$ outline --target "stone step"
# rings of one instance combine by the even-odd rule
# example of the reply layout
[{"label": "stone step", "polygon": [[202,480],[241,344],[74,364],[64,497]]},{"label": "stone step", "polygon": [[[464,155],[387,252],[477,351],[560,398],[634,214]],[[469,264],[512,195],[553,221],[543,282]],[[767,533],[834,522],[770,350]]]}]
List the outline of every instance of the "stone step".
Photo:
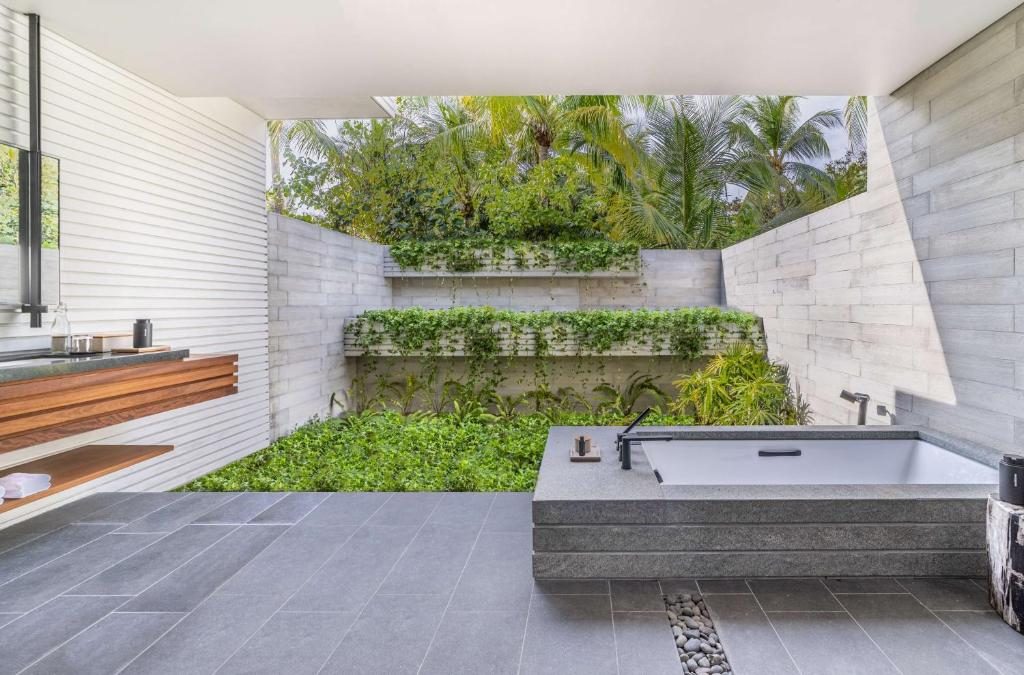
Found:
[{"label": "stone step", "polygon": [[985,548],[985,527],[983,523],[905,524],[856,524],[754,525],[615,525],[535,526],[533,532],[534,552],[692,552],[737,551],[864,550],[980,550]]},{"label": "stone step", "polygon": [[622,579],[746,577],[853,576],[939,576],[972,577],[985,576],[987,569],[987,556],[984,549],[963,551],[769,551],[691,552],[579,553],[535,552],[533,556],[534,577],[538,579],[582,579],[605,578]]}]

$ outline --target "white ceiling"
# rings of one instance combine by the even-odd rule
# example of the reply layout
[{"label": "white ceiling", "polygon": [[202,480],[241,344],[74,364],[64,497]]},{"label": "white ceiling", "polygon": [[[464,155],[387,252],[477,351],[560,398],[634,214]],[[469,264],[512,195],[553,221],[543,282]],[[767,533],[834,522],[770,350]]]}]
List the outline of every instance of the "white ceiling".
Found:
[{"label": "white ceiling", "polygon": [[15,10],[39,12],[44,26],[180,96],[231,96],[264,117],[360,117],[383,113],[370,97],[402,95],[560,93],[825,94],[887,94],[1017,5],[1015,0],[473,0],[0,0]]}]

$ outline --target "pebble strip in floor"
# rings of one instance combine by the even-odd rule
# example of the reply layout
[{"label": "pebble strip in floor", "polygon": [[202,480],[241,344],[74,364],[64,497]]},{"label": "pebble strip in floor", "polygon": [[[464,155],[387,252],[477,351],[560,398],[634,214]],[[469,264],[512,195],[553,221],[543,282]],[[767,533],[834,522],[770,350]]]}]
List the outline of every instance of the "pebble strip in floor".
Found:
[{"label": "pebble strip in floor", "polygon": [[667,617],[671,625],[677,651],[685,672],[694,673],[698,675],[714,675],[731,672],[731,668],[715,630],[713,621],[700,594],[680,594],[665,597]]}]

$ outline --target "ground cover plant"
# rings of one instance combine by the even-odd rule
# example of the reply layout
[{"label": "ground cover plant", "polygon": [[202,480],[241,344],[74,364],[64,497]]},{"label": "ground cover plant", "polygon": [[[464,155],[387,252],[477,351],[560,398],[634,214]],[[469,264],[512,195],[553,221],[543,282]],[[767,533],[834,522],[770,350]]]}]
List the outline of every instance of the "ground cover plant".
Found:
[{"label": "ground cover plant", "polygon": [[[596,388],[598,403],[571,389],[541,390],[517,396],[499,396],[494,390],[453,384],[440,412],[412,409],[418,383],[397,384],[390,399],[377,399],[367,410],[307,424],[263,450],[183,486],[183,490],[234,491],[526,491],[534,488],[549,429],[554,425],[624,426],[645,406],[656,408],[645,424],[654,425],[803,423],[809,417],[799,393],[791,389],[787,373],[755,349],[736,349],[722,356],[704,371],[685,382],[676,398],[658,388],[649,374],[635,373],[622,384],[605,383]],[[734,404],[720,401],[721,380],[726,381]],[[702,400],[715,401],[712,406],[700,406]],[[698,401],[695,420],[691,405]]]},{"label": "ground cover plant", "polygon": [[[626,418],[612,413],[527,413],[503,419],[482,412],[471,415],[456,413],[403,415],[396,412],[367,412],[336,419],[312,422],[265,449],[184,486],[184,490],[239,491],[532,491],[551,424],[584,425],[622,425]],[[648,423],[687,424],[690,418],[668,415],[654,415]]]}]

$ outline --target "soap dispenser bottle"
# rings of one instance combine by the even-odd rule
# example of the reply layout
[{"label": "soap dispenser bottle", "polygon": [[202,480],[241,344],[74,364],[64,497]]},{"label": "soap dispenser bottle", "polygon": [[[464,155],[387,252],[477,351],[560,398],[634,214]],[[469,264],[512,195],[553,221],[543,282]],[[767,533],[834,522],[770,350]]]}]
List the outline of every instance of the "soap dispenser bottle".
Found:
[{"label": "soap dispenser bottle", "polygon": [[71,350],[71,344],[72,332],[69,318],[67,304],[60,302],[54,314],[54,317],[51,328],[51,352],[58,354],[69,354]]}]

